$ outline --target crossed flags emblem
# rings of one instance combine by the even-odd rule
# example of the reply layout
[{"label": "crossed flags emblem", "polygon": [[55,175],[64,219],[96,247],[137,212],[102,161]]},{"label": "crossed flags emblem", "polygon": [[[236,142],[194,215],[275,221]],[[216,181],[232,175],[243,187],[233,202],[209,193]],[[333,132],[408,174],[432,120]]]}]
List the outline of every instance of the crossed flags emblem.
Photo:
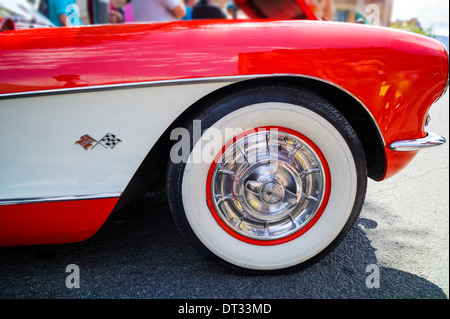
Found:
[{"label": "crossed flags emblem", "polygon": [[121,140],[111,133],[107,133],[99,140],[98,141],[91,137],[90,135],[86,134],[80,137],[80,139],[74,144],[78,144],[80,145],[86,150],[90,149],[94,149],[97,145],[100,145],[104,147],[104,148],[108,148],[113,149]]}]

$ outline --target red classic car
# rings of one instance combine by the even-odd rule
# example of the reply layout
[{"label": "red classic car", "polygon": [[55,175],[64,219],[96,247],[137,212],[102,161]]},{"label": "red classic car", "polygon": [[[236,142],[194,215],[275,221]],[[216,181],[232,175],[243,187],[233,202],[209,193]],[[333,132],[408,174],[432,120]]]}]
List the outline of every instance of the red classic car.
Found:
[{"label": "red classic car", "polygon": [[0,31],[0,246],[65,243],[85,240],[94,234],[110,216],[152,186],[164,181],[173,216],[182,233],[200,253],[225,268],[247,272],[272,272],[308,266],[323,257],[339,243],[355,222],[364,202],[367,178],[382,181],[397,173],[411,161],[420,149],[445,143],[444,138],[426,130],[428,110],[441,97],[448,86],[448,53],[443,45],[433,39],[406,32],[379,27],[323,21],[277,20],[217,20],[13,30],[11,24]]}]

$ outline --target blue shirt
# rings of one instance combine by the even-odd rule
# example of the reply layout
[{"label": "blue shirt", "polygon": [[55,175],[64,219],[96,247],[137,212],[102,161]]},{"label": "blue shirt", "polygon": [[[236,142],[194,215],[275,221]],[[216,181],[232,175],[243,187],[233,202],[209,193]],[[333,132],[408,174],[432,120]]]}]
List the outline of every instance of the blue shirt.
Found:
[{"label": "blue shirt", "polygon": [[184,20],[192,20],[192,12],[193,12],[192,8],[191,8],[187,6],[185,6],[186,11],[186,15],[181,19]]},{"label": "blue shirt", "polygon": [[57,26],[61,26],[60,15],[66,15],[68,22],[72,26],[78,26],[82,24],[79,14],[79,9],[76,5],[76,0],[48,0],[48,11],[49,19]]}]

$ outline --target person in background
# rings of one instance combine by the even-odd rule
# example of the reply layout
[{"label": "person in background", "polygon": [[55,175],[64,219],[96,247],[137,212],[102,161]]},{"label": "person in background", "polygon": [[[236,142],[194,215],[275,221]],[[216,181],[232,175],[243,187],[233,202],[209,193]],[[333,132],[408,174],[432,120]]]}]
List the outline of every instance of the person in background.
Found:
[{"label": "person in background", "polygon": [[226,19],[227,17],[225,13],[217,5],[211,4],[209,0],[201,0],[194,6],[193,11],[193,19]]},{"label": "person in background", "polygon": [[193,7],[195,4],[196,0],[184,0],[185,7],[186,11],[186,15],[181,19],[183,20],[192,20]]},{"label": "person in background", "polygon": [[123,13],[122,12],[119,8],[111,7],[110,12],[110,23],[112,24],[123,23],[124,21]]},{"label": "person in background", "polygon": [[185,6],[181,0],[132,0],[134,19],[137,22],[150,22],[181,20],[186,14],[186,10]]},{"label": "person in background", "polygon": [[121,23],[125,22],[125,7],[132,1],[130,0],[112,0],[110,1],[109,14],[109,19],[111,24]]},{"label": "person in background", "polygon": [[82,24],[78,12],[74,10],[72,6],[76,6],[76,0],[48,0],[47,7],[48,16],[52,23],[58,26],[79,26]]},{"label": "person in background", "polygon": [[[109,16],[109,22],[114,24],[115,23],[132,22],[134,21],[132,9],[132,5],[131,0],[109,0],[109,7],[104,6],[102,7],[98,6],[96,7],[103,9],[108,10]],[[99,24],[102,22],[96,21],[96,14],[94,13],[96,5],[94,2],[97,1],[97,5],[99,0],[87,0],[87,6],[89,19],[91,24]],[[104,16],[100,14],[100,16]]]},{"label": "person in background", "polygon": [[124,21],[125,23],[134,22],[134,16],[133,11],[132,4],[131,0],[124,6],[123,11],[124,17]]},{"label": "person in background", "polygon": [[233,3],[228,3],[226,7],[227,18],[232,19],[237,19],[237,13],[238,7]]},{"label": "person in background", "polygon": [[318,19],[331,21],[334,17],[334,5],[333,0],[315,0],[315,13]]}]

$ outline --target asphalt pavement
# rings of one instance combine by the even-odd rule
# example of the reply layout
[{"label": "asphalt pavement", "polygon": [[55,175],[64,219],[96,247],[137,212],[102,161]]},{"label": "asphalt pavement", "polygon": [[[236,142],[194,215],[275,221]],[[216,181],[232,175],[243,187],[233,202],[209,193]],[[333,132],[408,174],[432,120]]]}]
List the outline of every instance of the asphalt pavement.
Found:
[{"label": "asphalt pavement", "polygon": [[[365,205],[358,221],[343,242],[322,261],[302,271],[278,276],[242,276],[230,274],[212,265],[189,246],[179,233],[171,217],[164,190],[148,194],[138,202],[128,207],[128,217],[109,220],[95,236],[81,243],[58,245],[0,248],[0,299],[138,299],[315,299],[449,299],[449,146],[447,144],[438,148],[422,151],[403,172],[383,182],[370,181]],[[429,129],[449,139],[449,101],[448,94],[430,109],[432,118]],[[79,271],[78,288],[68,288],[67,281],[74,273],[65,271],[68,265],[76,265]]]}]

